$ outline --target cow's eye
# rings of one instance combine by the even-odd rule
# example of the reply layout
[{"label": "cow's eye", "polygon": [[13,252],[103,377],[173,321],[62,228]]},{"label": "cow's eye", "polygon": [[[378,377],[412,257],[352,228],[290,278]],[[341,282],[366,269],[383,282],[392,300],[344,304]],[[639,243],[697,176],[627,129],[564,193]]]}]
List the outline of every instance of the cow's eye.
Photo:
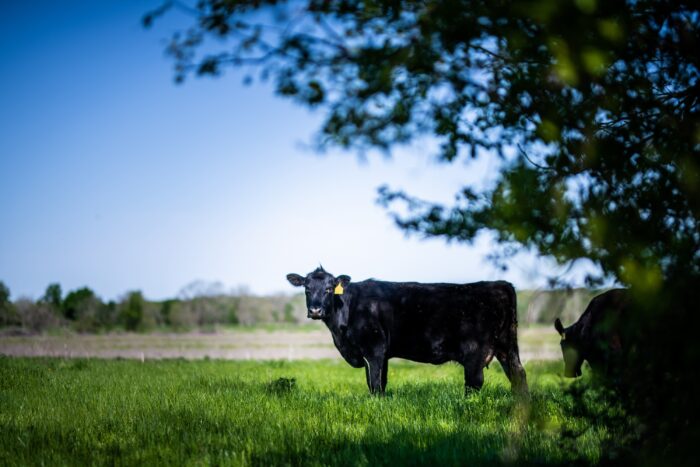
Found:
[{"label": "cow's eye", "polygon": [[333,291],[332,290],[331,288],[326,288],[326,293],[329,294]]}]

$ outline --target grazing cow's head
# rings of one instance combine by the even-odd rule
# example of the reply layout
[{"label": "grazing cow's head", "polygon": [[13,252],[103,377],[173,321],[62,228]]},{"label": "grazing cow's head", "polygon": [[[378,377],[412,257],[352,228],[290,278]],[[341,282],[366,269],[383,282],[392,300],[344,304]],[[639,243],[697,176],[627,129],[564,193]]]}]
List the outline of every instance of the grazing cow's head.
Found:
[{"label": "grazing cow's head", "polygon": [[342,289],[350,282],[351,278],[346,275],[341,275],[336,278],[331,274],[319,267],[305,277],[297,274],[288,274],[287,279],[292,285],[297,287],[304,286],[306,295],[307,317],[314,319],[322,319],[330,315],[334,309],[335,293],[342,293]]},{"label": "grazing cow's head", "polygon": [[560,343],[562,350],[565,365],[564,376],[571,378],[581,376],[581,369],[584,359],[581,350],[581,344],[578,340],[578,336],[576,332],[572,332],[571,328],[565,329],[558,317],[553,325],[562,338]]}]

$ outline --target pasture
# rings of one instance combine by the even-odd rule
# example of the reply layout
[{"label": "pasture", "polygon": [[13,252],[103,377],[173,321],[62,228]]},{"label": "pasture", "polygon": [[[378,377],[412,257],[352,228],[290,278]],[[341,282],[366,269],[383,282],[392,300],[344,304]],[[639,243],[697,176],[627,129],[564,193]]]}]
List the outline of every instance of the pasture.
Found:
[{"label": "pasture", "polygon": [[436,366],[391,360],[386,397],[369,396],[362,372],[338,360],[244,361],[167,359],[163,360],[75,359],[36,357],[0,357],[0,465],[82,465],[86,464],[201,465],[390,465],[421,464],[450,465],[595,463],[615,436],[602,424],[585,417],[565,389],[571,382],[561,379],[561,361],[529,361],[526,365],[532,396],[527,402],[514,397],[499,365],[495,361],[485,373],[486,383],[482,391],[464,396],[462,368],[454,363]]}]

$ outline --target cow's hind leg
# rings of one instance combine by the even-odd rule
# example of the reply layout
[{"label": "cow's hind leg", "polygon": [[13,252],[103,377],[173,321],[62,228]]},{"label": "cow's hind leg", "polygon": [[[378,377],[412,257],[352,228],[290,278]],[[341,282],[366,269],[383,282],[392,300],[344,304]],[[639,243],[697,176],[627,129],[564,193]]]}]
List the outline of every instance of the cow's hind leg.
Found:
[{"label": "cow's hind leg", "polygon": [[497,352],[497,358],[510,382],[512,387],[513,391],[520,393],[527,393],[528,389],[526,375],[525,371],[520,361],[518,351],[512,349],[508,352]]}]

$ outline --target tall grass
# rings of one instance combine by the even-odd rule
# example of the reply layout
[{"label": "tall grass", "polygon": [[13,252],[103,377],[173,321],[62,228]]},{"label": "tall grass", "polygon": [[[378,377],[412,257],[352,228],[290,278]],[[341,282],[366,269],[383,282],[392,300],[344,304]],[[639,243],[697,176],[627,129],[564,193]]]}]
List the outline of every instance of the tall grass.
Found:
[{"label": "tall grass", "polygon": [[462,368],[456,365],[433,366],[391,361],[387,396],[374,398],[367,393],[363,372],[334,361],[259,362],[187,361],[66,360],[43,358],[0,358],[0,465],[167,464],[300,465],[327,464],[350,465],[393,465],[427,463],[446,465],[509,463],[596,463],[611,435],[605,427],[576,416],[572,399],[566,395],[559,375],[560,363],[532,363],[526,366],[531,386],[531,402],[522,404],[511,395],[508,382],[497,364],[486,371],[486,384],[480,392],[463,395]]}]

